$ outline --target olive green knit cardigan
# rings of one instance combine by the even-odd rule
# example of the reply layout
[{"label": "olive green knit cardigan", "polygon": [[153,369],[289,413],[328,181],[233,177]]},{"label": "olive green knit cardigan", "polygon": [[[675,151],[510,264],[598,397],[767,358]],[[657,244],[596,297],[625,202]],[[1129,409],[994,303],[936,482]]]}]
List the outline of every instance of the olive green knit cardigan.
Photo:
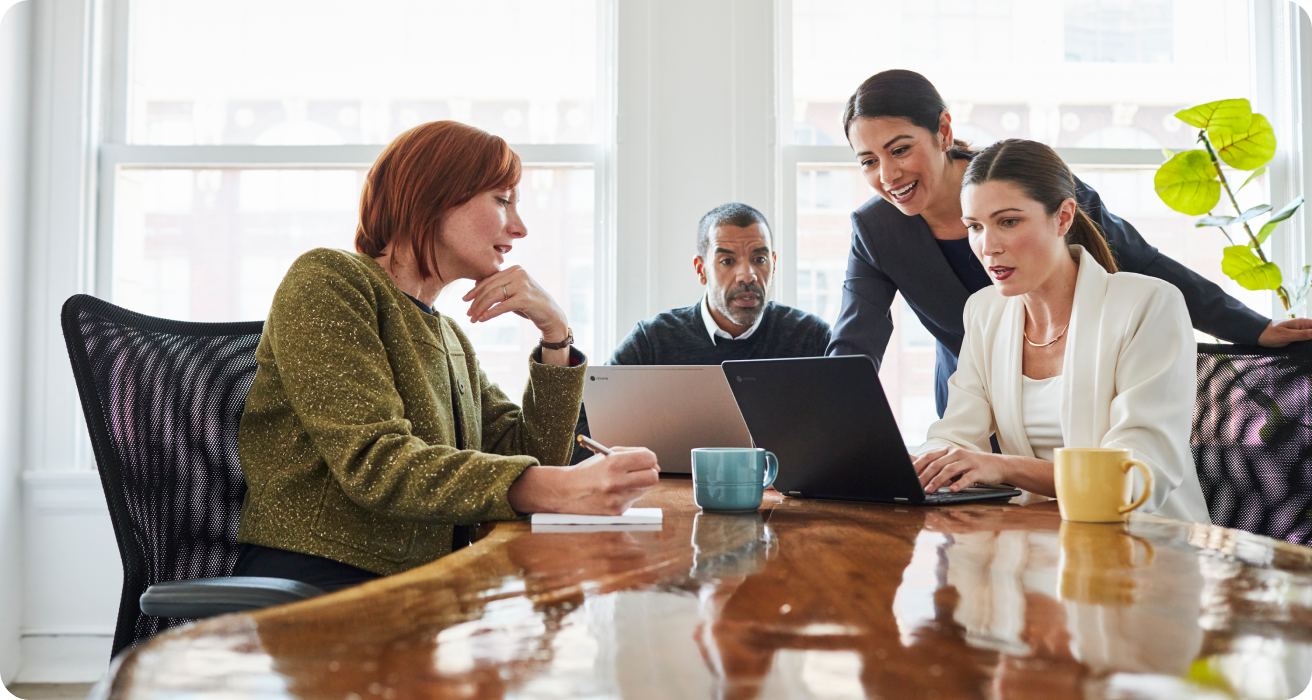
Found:
[{"label": "olive green knit cardigan", "polygon": [[247,487],[238,541],[322,556],[387,576],[429,562],[450,552],[454,525],[518,517],[507,501],[507,490],[523,470],[534,464],[567,465],[581,400],[585,366],[559,367],[530,360],[530,377],[520,409],[481,372],[468,339],[450,318],[423,313],[369,256],[317,248],[295,261],[277,290],[257,353],[258,368],[240,424],[239,453]]}]

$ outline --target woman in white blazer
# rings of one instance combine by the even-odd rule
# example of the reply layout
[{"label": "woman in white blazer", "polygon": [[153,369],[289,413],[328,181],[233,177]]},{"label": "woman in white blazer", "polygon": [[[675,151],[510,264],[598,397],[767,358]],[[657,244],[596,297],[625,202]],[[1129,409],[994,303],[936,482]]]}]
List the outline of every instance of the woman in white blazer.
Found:
[{"label": "woman in white blazer", "polygon": [[[934,423],[913,462],[928,493],[943,487],[956,491],[974,484],[1008,483],[1037,494],[1055,496],[1052,449],[1060,447],[1124,447],[1149,466],[1155,480],[1142,511],[1188,521],[1211,523],[1188,443],[1196,388],[1196,347],[1185,301],[1175,286],[1154,278],[1116,270],[1115,261],[1099,229],[1077,205],[1074,176],[1051,148],[1036,142],[1013,139],[991,145],[972,160],[963,178],[962,207],[972,249],[994,282],[969,298],[964,313],[965,334],[959,364],[950,381],[945,417]],[[1001,454],[991,453],[990,436],[996,434]],[[1135,494],[1143,486],[1136,472]]]}]

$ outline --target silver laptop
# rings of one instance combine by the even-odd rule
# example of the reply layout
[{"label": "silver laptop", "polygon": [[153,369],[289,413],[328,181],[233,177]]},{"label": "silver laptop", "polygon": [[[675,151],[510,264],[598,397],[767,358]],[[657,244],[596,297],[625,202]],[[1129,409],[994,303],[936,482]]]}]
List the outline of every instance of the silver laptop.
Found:
[{"label": "silver laptop", "polygon": [[606,446],[640,446],[653,450],[664,473],[691,473],[691,449],[699,447],[752,447],[753,443],[721,366],[590,366],[584,388],[584,400],[591,437]]}]

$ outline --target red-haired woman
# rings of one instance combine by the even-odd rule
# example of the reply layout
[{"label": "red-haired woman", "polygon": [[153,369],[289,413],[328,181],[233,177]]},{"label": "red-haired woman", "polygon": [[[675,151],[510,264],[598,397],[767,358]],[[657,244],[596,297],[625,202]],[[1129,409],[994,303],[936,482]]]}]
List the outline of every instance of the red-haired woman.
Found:
[{"label": "red-haired woman", "polygon": [[[527,232],[516,210],[521,161],[502,139],[457,121],[422,124],[398,136],[381,154],[365,179],[355,253],[316,249],[297,259],[278,288],[257,353],[258,368],[240,425],[239,452],[248,488],[238,535],[242,545],[234,575],[289,577],[331,590],[413,568],[450,552],[464,525],[536,512],[620,513],[658,480],[656,458],[646,449],[625,449],[569,467],[543,466],[568,463],[581,399],[586,359],[573,348],[566,316],[552,298],[521,267],[502,268],[504,254]],[[452,320],[431,310],[440,291],[457,278],[477,280],[466,297],[469,319],[481,323],[511,311],[531,321],[541,333],[521,407],[514,404],[480,370],[470,341]]]}]

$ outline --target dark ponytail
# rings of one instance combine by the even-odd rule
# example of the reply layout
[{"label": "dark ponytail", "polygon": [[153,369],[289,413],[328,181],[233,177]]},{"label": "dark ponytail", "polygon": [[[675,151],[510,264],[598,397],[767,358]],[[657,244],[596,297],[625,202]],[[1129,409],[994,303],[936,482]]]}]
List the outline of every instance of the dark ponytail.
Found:
[{"label": "dark ponytail", "polygon": [[1108,273],[1115,273],[1118,269],[1115,259],[1099,227],[1078,204],[1074,175],[1053,149],[1039,142],[1019,139],[1008,139],[989,146],[975,156],[966,168],[962,183],[962,188],[992,181],[1009,182],[1019,187],[1027,197],[1041,204],[1049,217],[1055,214],[1066,199],[1077,200],[1074,218],[1065,237],[1068,244],[1082,246]]},{"label": "dark ponytail", "polygon": [[[887,70],[870,77],[860,85],[847,101],[843,116],[844,134],[850,139],[850,128],[855,119],[888,117],[901,118],[938,136],[940,115],[948,110],[946,104],[934,86],[923,76],[910,70]],[[975,154],[966,142],[955,138],[949,152],[950,158],[969,160]]]}]

